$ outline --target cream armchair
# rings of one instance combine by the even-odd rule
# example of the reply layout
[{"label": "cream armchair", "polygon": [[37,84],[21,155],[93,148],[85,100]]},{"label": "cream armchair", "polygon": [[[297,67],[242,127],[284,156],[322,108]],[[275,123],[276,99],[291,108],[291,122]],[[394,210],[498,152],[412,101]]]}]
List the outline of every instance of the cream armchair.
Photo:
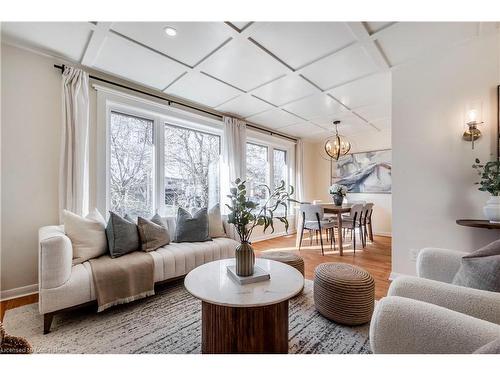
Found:
[{"label": "cream armchair", "polygon": [[401,277],[394,280],[389,289],[388,296],[380,300],[376,305],[370,328],[370,340],[372,351],[376,353],[472,353],[482,346],[500,337],[500,293],[484,291],[450,284],[460,266],[461,258],[465,253],[444,249],[426,248],[421,251],[417,259],[417,277]]}]

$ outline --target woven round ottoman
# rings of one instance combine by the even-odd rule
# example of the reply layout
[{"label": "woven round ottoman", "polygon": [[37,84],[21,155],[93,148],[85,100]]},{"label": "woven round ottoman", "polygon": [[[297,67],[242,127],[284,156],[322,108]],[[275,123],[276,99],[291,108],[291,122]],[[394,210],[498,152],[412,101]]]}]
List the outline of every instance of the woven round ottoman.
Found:
[{"label": "woven round ottoman", "polygon": [[375,283],[373,277],[366,271],[359,267],[343,263],[323,263],[316,267],[314,277],[314,283],[313,285],[315,306],[319,313],[325,317],[338,323],[346,325],[358,325],[370,322],[374,307]]},{"label": "woven round ottoman", "polygon": [[269,252],[262,252],[260,258],[272,260],[287,264],[293,267],[299,271],[304,277],[304,263],[303,259],[299,256],[292,253],[281,251],[273,251]]}]

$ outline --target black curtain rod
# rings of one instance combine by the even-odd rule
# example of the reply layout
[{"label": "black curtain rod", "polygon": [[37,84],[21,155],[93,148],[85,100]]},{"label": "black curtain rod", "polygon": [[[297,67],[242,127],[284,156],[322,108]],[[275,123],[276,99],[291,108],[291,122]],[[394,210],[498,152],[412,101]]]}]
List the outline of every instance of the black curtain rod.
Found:
[{"label": "black curtain rod", "polygon": [[[105,79],[91,75],[89,75],[89,78],[95,80],[109,84],[145,95],[159,99],[165,101],[167,101],[169,106],[173,103],[200,112],[216,117],[221,120],[223,119],[223,116],[217,113],[198,108],[190,105],[173,100],[154,94],[138,89],[115,82]],[[270,134],[272,136],[277,136],[296,142],[297,139],[284,135],[277,133],[272,132],[266,129],[261,128],[257,126],[247,123],[246,126],[257,130],[263,132]],[[64,71],[65,65],[58,65],[54,64],[54,68]]]}]

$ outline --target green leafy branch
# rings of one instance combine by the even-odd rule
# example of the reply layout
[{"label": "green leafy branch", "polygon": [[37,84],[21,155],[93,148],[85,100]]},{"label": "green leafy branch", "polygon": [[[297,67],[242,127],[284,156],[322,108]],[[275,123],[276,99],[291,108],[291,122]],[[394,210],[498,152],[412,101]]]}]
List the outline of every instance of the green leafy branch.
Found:
[{"label": "green leafy branch", "polygon": [[472,168],[476,169],[481,179],[480,181],[475,183],[476,185],[480,185],[479,190],[488,192],[494,196],[500,196],[500,161],[490,161],[485,164],[481,164],[480,160],[476,158],[475,162],[472,166]]},{"label": "green leafy branch", "polygon": [[[288,232],[289,224],[287,219],[288,207],[287,202],[299,202],[292,198],[294,191],[293,186],[286,187],[285,181],[281,180],[280,185],[273,190],[268,186],[264,184],[257,186],[266,189],[268,197],[264,203],[260,206],[247,197],[246,182],[238,178],[231,184],[233,185],[230,189],[230,195],[226,195],[231,201],[231,205],[226,204],[231,213],[228,216],[228,222],[234,225],[240,238],[241,242],[248,242],[255,227],[262,225],[265,233],[268,228],[271,228],[271,233],[274,233],[274,219],[278,220],[284,224],[286,232]],[[276,210],[280,207],[284,208],[284,216],[276,216]]]}]

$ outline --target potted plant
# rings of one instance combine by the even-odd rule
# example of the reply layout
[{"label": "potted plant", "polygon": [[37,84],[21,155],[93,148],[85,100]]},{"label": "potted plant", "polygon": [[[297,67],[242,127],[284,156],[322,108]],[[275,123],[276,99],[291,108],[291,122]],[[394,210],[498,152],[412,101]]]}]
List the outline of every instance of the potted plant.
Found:
[{"label": "potted plant", "polygon": [[500,161],[491,161],[481,165],[480,159],[476,159],[472,168],[476,169],[481,178],[476,184],[480,185],[479,190],[482,191],[488,192],[492,195],[484,207],[483,211],[487,219],[492,223],[500,223]]},{"label": "potted plant", "polygon": [[329,193],[332,197],[335,205],[337,206],[341,206],[343,202],[344,197],[347,195],[347,191],[348,191],[346,186],[338,184],[332,184],[329,189]]},{"label": "potted plant", "polygon": [[[238,178],[232,183],[233,187],[230,190],[230,195],[226,196],[231,199],[231,205],[226,204],[230,212],[228,216],[228,222],[234,225],[240,239],[241,243],[236,250],[235,256],[236,260],[236,274],[240,276],[249,276],[253,274],[255,258],[254,252],[250,242],[251,235],[255,227],[259,226],[263,226],[264,232],[269,228],[274,232],[274,224],[273,219],[277,219],[285,225],[286,232],[288,232],[289,224],[287,218],[288,207],[286,202],[298,202],[290,197],[295,193],[292,185],[287,189],[283,180],[273,191],[266,184],[257,186],[262,187],[267,190],[267,197],[263,204],[259,205],[248,198],[245,182]],[[284,208],[284,216],[275,216],[275,212],[280,206]]]}]

